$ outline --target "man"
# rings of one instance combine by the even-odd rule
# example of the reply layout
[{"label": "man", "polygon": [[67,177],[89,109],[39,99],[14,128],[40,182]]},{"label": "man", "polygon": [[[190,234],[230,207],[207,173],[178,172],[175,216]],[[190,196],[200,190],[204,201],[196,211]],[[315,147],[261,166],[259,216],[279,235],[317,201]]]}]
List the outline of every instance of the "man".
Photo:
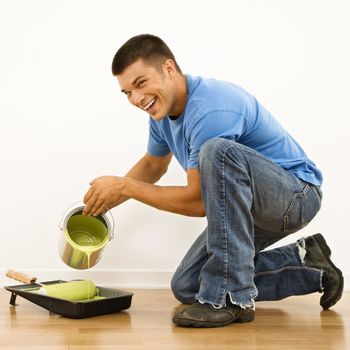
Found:
[{"label": "man", "polygon": [[[206,216],[208,225],[185,256],[174,275],[171,285],[175,298],[190,306],[174,314],[173,322],[180,326],[209,327],[223,326],[235,322],[250,322],[255,316],[254,300],[277,300],[293,295],[324,292],[319,303],[326,310],[341,298],[343,287],[342,273],[330,260],[331,252],[322,235],[317,234],[280,248],[264,251],[266,247],[307,225],[320,209],[322,175],[300,146],[253,96],[234,84],[182,74],[173,54],[161,39],[152,35],[139,35],[128,40],[117,52],[112,62],[112,71],[129,102],[149,114],[149,139],[147,152],[124,177],[104,176],[94,179],[84,198],[86,215],[98,215],[130,198],[134,199],[161,210],[191,216]],[[173,154],[187,173],[187,186],[160,186],[154,185],[166,172]]]}]

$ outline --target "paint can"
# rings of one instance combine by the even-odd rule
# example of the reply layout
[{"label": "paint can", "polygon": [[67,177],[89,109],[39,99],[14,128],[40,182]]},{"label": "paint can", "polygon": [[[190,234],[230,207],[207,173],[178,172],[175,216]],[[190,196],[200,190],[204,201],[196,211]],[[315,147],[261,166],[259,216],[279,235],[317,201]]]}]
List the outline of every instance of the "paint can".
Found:
[{"label": "paint can", "polygon": [[101,215],[95,217],[86,215],[82,215],[84,207],[84,203],[78,202],[68,208],[64,214],[59,226],[61,232],[58,244],[58,252],[63,262],[74,269],[88,269],[94,266],[100,260],[103,251],[108,242],[114,238],[114,220],[112,215],[109,211]]}]

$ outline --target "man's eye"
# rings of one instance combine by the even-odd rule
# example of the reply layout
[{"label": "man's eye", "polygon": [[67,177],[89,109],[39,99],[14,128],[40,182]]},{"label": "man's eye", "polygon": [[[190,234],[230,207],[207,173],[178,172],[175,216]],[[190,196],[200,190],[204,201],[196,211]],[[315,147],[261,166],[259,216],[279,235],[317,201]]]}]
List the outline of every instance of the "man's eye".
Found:
[{"label": "man's eye", "polygon": [[138,88],[142,88],[145,84],[145,82],[147,81],[143,80],[139,82],[138,82],[136,86]]}]

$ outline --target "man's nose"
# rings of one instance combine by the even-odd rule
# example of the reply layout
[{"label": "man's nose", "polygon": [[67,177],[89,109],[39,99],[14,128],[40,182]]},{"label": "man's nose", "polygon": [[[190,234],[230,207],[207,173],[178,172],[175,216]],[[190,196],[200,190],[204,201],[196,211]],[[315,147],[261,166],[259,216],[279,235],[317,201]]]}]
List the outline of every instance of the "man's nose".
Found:
[{"label": "man's nose", "polygon": [[138,91],[134,91],[133,94],[133,101],[136,106],[142,106],[142,102],[144,99],[144,95]]}]

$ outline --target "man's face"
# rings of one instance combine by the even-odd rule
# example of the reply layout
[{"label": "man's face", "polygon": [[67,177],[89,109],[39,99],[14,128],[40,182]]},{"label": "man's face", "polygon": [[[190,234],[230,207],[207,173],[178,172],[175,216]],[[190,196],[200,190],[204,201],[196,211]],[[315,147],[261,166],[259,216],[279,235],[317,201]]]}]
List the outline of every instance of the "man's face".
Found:
[{"label": "man's face", "polygon": [[174,80],[175,68],[172,61],[168,60],[158,69],[150,64],[140,59],[126,68],[117,78],[122,92],[126,94],[130,103],[147,112],[154,120],[160,120],[169,115],[173,115],[176,111],[176,88]]}]

